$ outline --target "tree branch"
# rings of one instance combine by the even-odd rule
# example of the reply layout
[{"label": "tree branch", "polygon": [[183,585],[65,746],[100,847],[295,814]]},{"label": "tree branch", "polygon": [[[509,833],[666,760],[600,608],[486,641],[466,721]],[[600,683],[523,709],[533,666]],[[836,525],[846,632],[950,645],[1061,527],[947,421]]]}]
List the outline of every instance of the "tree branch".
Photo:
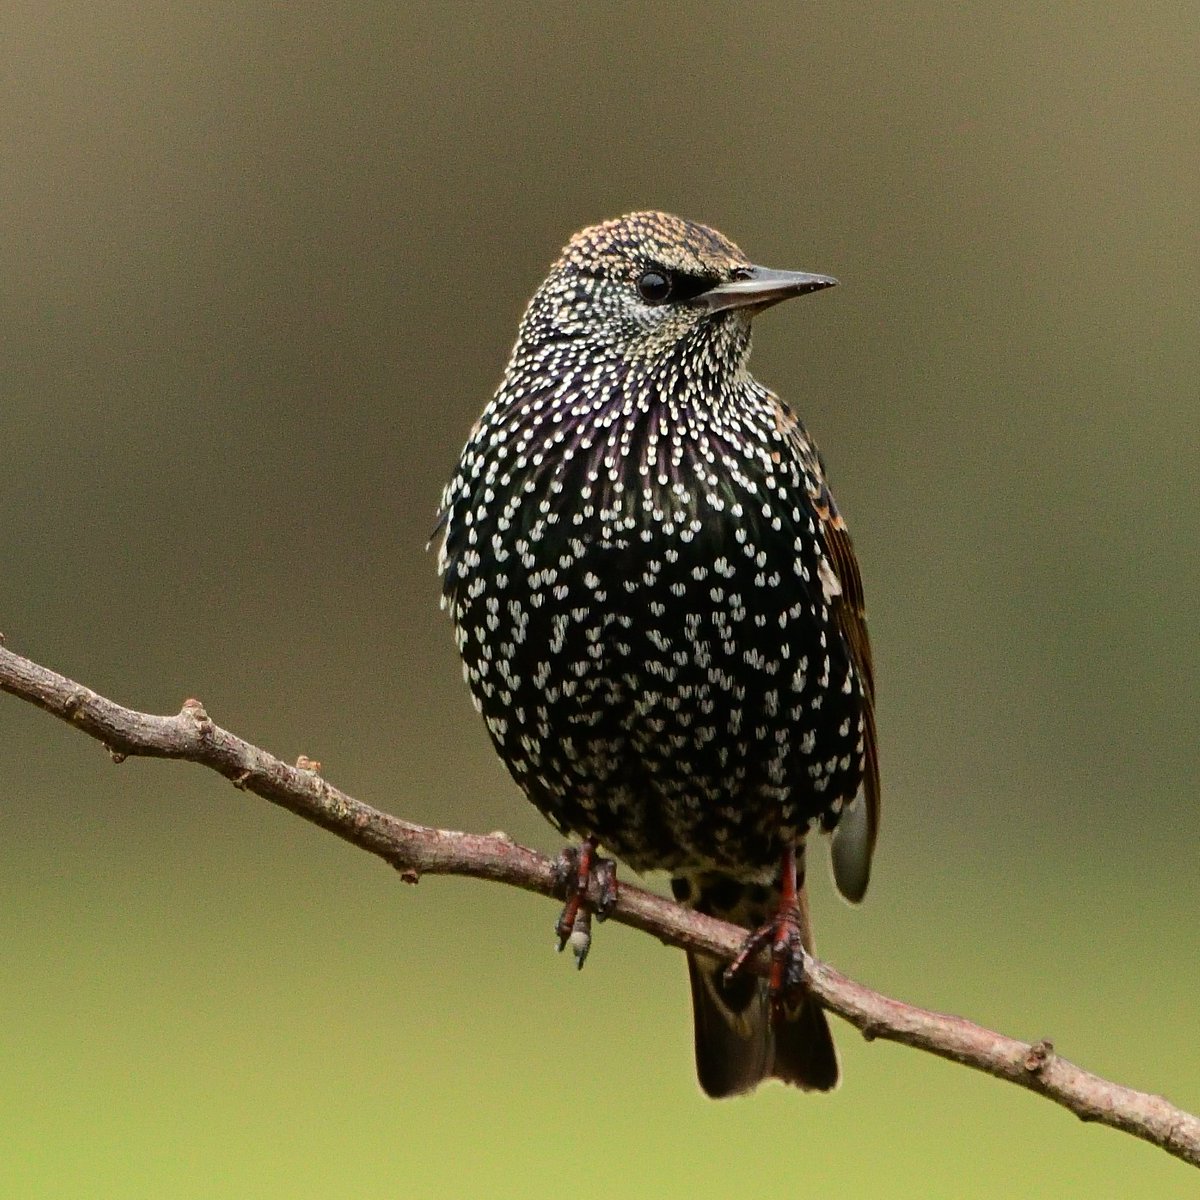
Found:
[{"label": "tree branch", "polygon": [[[235,784],[316,824],[393,865],[405,881],[414,883],[424,874],[462,875],[494,880],[547,896],[556,893],[551,861],[499,834],[481,835],[423,827],[383,813],[342,792],[319,776],[320,765],[302,757],[293,767],[213,723],[198,700],[187,700],[176,716],[155,716],[131,710],[0,646],[0,688],[49,712],[103,743],[116,763],[130,756],[182,759],[210,767]],[[858,1027],[866,1037],[897,1041],[1004,1079],[1045,1096],[1087,1121],[1097,1121],[1146,1140],[1194,1166],[1200,1166],[1200,1119],[1155,1096],[1107,1081],[1059,1057],[1048,1040],[1028,1045],[954,1016],[924,1010],[881,995],[845,977],[823,962],[806,959],[806,984],[826,1008]],[[745,934],[740,928],[691,911],[647,891],[623,884],[612,919],[656,936],[666,944],[733,957]]]}]

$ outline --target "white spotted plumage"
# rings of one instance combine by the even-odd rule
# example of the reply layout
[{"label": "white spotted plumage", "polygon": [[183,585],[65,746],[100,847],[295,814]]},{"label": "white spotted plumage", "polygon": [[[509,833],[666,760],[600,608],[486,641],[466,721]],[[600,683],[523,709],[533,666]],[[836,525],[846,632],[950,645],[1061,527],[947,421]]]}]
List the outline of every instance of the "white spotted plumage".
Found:
[{"label": "white spotted plumage", "polygon": [[747,263],[739,250],[713,231],[658,214],[637,214],[578,234],[528,307],[503,382],[475,428],[441,500],[445,534],[438,562],[470,689],[498,751],[530,799],[562,830],[596,837],[636,868],[712,869],[760,878],[786,843],[820,820],[829,828],[863,781],[865,685],[832,610],[842,591],[813,500],[827,494],[816,452],[788,409],[748,373],[749,315],[739,312],[704,315],[686,306],[656,310],[638,302],[630,282],[647,263],[718,280],[734,277]]}]

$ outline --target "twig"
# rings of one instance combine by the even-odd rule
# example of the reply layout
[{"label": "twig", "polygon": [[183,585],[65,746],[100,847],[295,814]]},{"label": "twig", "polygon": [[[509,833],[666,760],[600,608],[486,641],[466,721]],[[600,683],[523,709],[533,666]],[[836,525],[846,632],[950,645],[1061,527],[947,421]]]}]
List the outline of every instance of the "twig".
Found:
[{"label": "twig", "polygon": [[[155,716],[131,710],[0,646],[0,688],[51,713],[104,744],[115,763],[132,756],[184,759],[217,770],[237,787],[275,803],[389,862],[412,884],[425,874],[463,875],[493,880],[549,896],[556,891],[550,860],[498,834],[481,835],[430,828],[400,820],[352,798],[320,777],[320,764],[303,757],[293,767],[213,723],[200,702],[189,698],[175,716]],[[807,985],[825,1006],[859,1028],[867,1038],[897,1041],[1004,1079],[1045,1096],[1086,1120],[1103,1123],[1152,1143],[1194,1166],[1200,1166],[1200,1119],[1155,1096],[1107,1081],[1058,1056],[1048,1041],[1026,1044],[953,1016],[924,1010],[884,996],[844,977],[827,964],[811,958],[806,961]],[[623,884],[612,919],[651,934],[669,945],[704,950],[732,959],[745,933],[738,927],[695,913],[649,892]]]}]

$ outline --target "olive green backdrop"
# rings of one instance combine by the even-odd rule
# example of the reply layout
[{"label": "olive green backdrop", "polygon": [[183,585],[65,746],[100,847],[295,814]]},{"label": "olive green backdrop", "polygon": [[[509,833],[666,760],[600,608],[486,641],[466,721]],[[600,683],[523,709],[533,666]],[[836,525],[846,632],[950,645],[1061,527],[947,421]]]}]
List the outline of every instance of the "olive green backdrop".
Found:
[{"label": "olive green backdrop", "polygon": [[[403,816],[557,845],[493,757],[461,681],[426,541],[441,484],[501,370],[524,302],[574,229],[636,207],[661,206],[717,225],[763,263],[836,273],[844,286],[771,312],[759,325],[754,370],[799,408],[822,447],[860,550],[877,650],[886,812],[875,883],[859,912],[837,901],[822,865],[812,872],[820,950],[843,969],[890,993],[1055,1044],[1086,1066],[1200,1109],[1197,632],[1198,197],[1200,89],[1193,5],[746,5],[572,4],[451,6],[9,0],[0,16],[0,404],[0,624],[11,646],[136,707],[165,712],[197,694],[217,720],[289,759],[306,752],[351,793]],[[649,938],[607,926],[581,976],[552,953],[552,905],[493,885],[432,879],[411,890],[379,863],[193,766],[133,761],[114,769],[97,745],[11,698],[0,698],[0,1195],[19,1197],[769,1196],[1191,1197],[1198,1177],[1157,1150],[1074,1119],[1031,1095],[838,1026],[846,1082],[827,1099],[768,1089],[743,1102],[706,1103],[694,1082],[683,962]]]}]

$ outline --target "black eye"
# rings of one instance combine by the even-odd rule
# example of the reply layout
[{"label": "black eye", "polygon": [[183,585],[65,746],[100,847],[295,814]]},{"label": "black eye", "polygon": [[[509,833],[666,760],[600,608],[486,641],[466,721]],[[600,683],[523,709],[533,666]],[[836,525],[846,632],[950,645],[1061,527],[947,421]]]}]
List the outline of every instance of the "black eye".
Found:
[{"label": "black eye", "polygon": [[658,267],[645,269],[637,279],[636,284],[639,295],[647,304],[662,305],[668,302],[677,305],[687,303],[714,287],[720,282],[718,278],[702,274],[695,274]]},{"label": "black eye", "polygon": [[663,272],[656,270],[646,270],[637,279],[637,289],[642,299],[651,304],[662,304],[670,298],[673,288],[671,277]]}]

